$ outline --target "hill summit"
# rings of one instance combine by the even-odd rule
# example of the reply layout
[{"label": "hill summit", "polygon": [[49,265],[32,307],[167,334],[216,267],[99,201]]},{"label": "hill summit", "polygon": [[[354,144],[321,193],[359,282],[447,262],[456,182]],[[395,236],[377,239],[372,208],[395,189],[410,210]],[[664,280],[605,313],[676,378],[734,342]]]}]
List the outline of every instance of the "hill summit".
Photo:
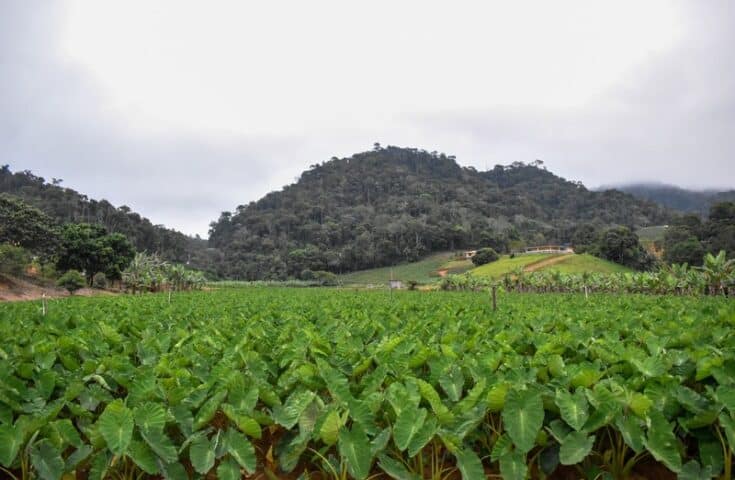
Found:
[{"label": "hill summit", "polygon": [[225,277],[248,279],[299,277],[311,271],[324,270],[338,273],[413,261],[432,252],[486,246],[502,251],[530,244],[568,242],[579,224],[639,226],[663,223],[670,218],[670,211],[653,203],[616,190],[590,191],[580,183],[566,180],[546,170],[542,162],[516,163],[483,171],[458,165],[453,156],[411,148],[381,147],[377,143],[375,149],[345,158],[333,158],[302,173],[298,181],[247,205],[241,205],[233,212],[223,212],[219,219],[211,224],[209,245],[222,251],[218,272]]}]

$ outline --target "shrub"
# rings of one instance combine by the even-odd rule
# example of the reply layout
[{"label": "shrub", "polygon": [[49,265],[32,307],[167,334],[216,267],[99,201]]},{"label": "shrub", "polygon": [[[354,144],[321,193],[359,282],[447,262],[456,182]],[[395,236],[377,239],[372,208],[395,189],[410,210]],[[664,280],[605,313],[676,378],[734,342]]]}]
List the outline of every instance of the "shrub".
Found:
[{"label": "shrub", "polygon": [[410,280],[407,282],[408,286],[408,290],[417,290],[417,288],[419,284],[419,282],[415,280]]},{"label": "shrub", "polygon": [[305,269],[301,271],[299,278],[302,280],[308,281],[316,279],[315,278],[315,272],[309,269]]},{"label": "shrub", "polygon": [[80,289],[84,287],[86,284],[84,276],[79,272],[75,270],[69,270],[60,277],[57,282],[57,286],[66,289],[71,294]]},{"label": "shrub", "polygon": [[495,250],[491,248],[483,248],[478,250],[471,260],[474,265],[478,266],[482,265],[498,260],[499,256]]},{"label": "shrub", "polygon": [[334,286],[338,285],[338,280],[337,276],[333,273],[326,271],[314,271],[314,278],[320,285],[325,286]]},{"label": "shrub", "polygon": [[30,262],[30,256],[26,250],[21,247],[9,244],[0,244],[0,272],[12,275],[23,275],[25,268]]},{"label": "shrub", "polygon": [[95,288],[99,289],[103,289],[107,288],[108,284],[108,281],[106,276],[104,272],[98,272],[93,276],[92,285]]}]

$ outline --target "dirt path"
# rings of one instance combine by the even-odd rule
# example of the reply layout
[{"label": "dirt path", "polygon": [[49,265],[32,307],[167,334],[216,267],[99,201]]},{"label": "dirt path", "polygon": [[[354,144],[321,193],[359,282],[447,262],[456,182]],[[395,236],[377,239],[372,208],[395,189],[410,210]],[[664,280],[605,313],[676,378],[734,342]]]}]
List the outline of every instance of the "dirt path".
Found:
[{"label": "dirt path", "polygon": [[523,272],[533,272],[547,267],[552,265],[566,261],[571,256],[568,254],[563,254],[539,261],[528,265],[524,267]]},{"label": "dirt path", "polygon": [[[68,297],[69,293],[65,290],[54,287],[48,287],[40,286],[22,279],[0,275],[0,302],[26,301],[41,299],[44,295],[48,298],[57,298]],[[76,291],[75,296],[115,295],[114,293],[106,291],[87,288]]]}]

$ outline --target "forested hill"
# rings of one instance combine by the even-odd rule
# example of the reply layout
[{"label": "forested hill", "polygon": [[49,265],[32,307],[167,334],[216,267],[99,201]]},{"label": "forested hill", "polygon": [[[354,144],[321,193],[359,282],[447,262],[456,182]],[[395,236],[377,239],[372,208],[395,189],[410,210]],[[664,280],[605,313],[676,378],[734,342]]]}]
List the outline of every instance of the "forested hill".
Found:
[{"label": "forested hill", "polygon": [[661,205],[675,210],[702,215],[706,215],[713,204],[726,201],[735,201],[735,190],[721,191],[714,191],[708,190],[702,191],[690,190],[670,185],[640,183],[642,184],[632,184],[615,187],[619,190],[629,193],[639,198],[653,201]]},{"label": "forested hill", "polygon": [[615,190],[599,192],[588,191],[581,183],[568,181],[545,170],[541,162],[500,166],[485,172],[459,166],[453,157],[415,149],[377,146],[374,150],[313,166],[302,174],[298,182],[247,205],[240,205],[235,212],[224,212],[219,219],[211,224],[210,245],[224,251],[218,272],[228,277],[252,279],[298,276],[305,270],[350,271],[414,260],[434,251],[486,246],[506,250],[528,244],[569,241],[576,227],[583,222],[600,227],[613,224],[632,226],[659,224],[670,219],[670,212],[652,203]]},{"label": "forested hill", "polygon": [[105,200],[94,200],[69,188],[64,188],[59,185],[60,181],[55,179],[50,182],[28,171],[13,173],[7,165],[0,167],[0,193],[10,194],[39,209],[60,224],[67,223],[87,223],[103,225],[110,233],[120,233],[126,236],[138,251],[157,253],[167,260],[205,268],[208,262],[205,258],[207,244],[206,240],[192,238],[182,233],[152,223],[147,219],[132,211],[126,205],[117,208]]}]

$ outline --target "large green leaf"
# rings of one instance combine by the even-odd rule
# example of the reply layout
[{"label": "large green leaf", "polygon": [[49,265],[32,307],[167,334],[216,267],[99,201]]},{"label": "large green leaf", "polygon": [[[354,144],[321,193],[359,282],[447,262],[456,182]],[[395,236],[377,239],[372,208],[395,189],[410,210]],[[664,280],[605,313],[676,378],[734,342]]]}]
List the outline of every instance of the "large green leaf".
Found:
[{"label": "large green leaf", "polygon": [[216,471],[218,480],[239,480],[242,476],[240,470],[240,466],[237,461],[230,457],[227,457],[219,464]]},{"label": "large green leaf", "polygon": [[153,475],[159,473],[159,470],[155,453],[151,449],[146,443],[138,440],[132,440],[128,449],[128,455],[138,467],[147,473]]},{"label": "large green leaf", "polygon": [[315,397],[315,393],[307,390],[303,390],[292,393],[283,405],[276,406],[273,411],[273,418],[275,422],[289,429],[296,425],[305,409],[309,406]]},{"label": "large green leaf", "polygon": [[133,413],[127,408],[121,400],[116,400],[108,404],[98,421],[98,425],[99,431],[107,444],[110,451],[116,455],[121,456],[125,454],[128,446],[131,442],[134,425]]},{"label": "large green leaf", "polygon": [[417,434],[423,425],[427,415],[427,411],[422,408],[405,408],[400,413],[393,428],[393,435],[394,441],[399,450],[403,451],[407,449],[411,441]]},{"label": "large green leaf", "polygon": [[194,430],[199,430],[208,424],[214,417],[221,404],[228,394],[227,390],[223,389],[214,393],[200,408],[195,418],[193,426]]},{"label": "large green leaf", "polygon": [[150,448],[154,451],[156,455],[162,459],[166,463],[172,463],[178,460],[178,451],[166,433],[160,430],[154,430],[150,431],[146,430],[141,430],[141,435]]},{"label": "large green leaf", "polygon": [[343,423],[340,414],[335,410],[331,410],[327,415],[319,430],[319,435],[321,439],[325,444],[330,446],[335,444],[337,441],[340,429]]},{"label": "large green leaf", "polygon": [[650,424],[645,445],[646,448],[656,460],[661,462],[674,472],[679,472],[682,466],[677,439],[673,432],[672,427],[660,412],[654,411],[650,413]]},{"label": "large green leaf", "polygon": [[566,390],[560,389],[556,390],[555,403],[559,408],[562,418],[575,430],[581,430],[589,416],[588,405],[583,389],[578,388],[573,395]]},{"label": "large green leaf", "polygon": [[338,449],[341,456],[347,467],[349,473],[355,480],[363,480],[369,475],[372,459],[370,455],[370,444],[364,430],[358,425],[354,425],[352,430],[343,429],[339,434],[338,445]]},{"label": "large green leaf", "polygon": [[473,450],[466,448],[454,453],[457,460],[457,466],[462,476],[462,480],[482,480],[486,478],[481,460]]},{"label": "large green leaf", "polygon": [[409,457],[414,457],[419,452],[432,440],[438,429],[438,423],[435,417],[432,416],[425,421],[421,427],[411,439],[408,445],[408,453]]},{"label": "large green leaf", "polygon": [[499,461],[500,470],[504,480],[524,480],[526,477],[528,469],[526,459],[526,455],[518,451],[514,451],[501,457]]},{"label": "large green leaf", "polygon": [[510,437],[516,446],[523,454],[529,451],[534,447],[536,438],[543,424],[544,414],[543,403],[540,395],[534,391],[530,390],[511,390],[508,393],[502,413],[503,423]]},{"label": "large green leaf", "polygon": [[10,467],[18,453],[23,441],[23,434],[20,428],[9,425],[0,425],[0,464],[6,467]]},{"label": "large green leaf", "polygon": [[61,453],[46,440],[41,440],[32,447],[30,452],[31,462],[39,477],[43,480],[57,480],[61,478],[65,468],[65,464],[61,456]]},{"label": "large green leaf", "polygon": [[151,431],[156,430],[160,431],[164,428],[167,420],[167,415],[163,406],[156,403],[147,402],[134,408],[133,411],[136,425],[143,430]]},{"label": "large green leaf", "polygon": [[574,465],[581,462],[590,452],[594,443],[595,437],[593,436],[588,436],[582,432],[574,431],[567,435],[563,441],[559,453],[559,459],[561,464],[566,465]]},{"label": "large green leaf", "polygon": [[204,475],[210,471],[214,465],[215,461],[215,444],[214,439],[210,440],[202,435],[197,435],[191,443],[189,449],[190,449],[189,454],[192,465],[197,472]]},{"label": "large green leaf", "polygon": [[227,451],[237,462],[241,466],[249,473],[251,474],[255,473],[257,460],[255,455],[255,451],[252,445],[244,435],[232,429],[228,430],[223,440]]},{"label": "large green leaf", "polygon": [[387,475],[396,480],[421,480],[421,476],[408,471],[402,463],[385,455],[379,455],[379,466]]}]

